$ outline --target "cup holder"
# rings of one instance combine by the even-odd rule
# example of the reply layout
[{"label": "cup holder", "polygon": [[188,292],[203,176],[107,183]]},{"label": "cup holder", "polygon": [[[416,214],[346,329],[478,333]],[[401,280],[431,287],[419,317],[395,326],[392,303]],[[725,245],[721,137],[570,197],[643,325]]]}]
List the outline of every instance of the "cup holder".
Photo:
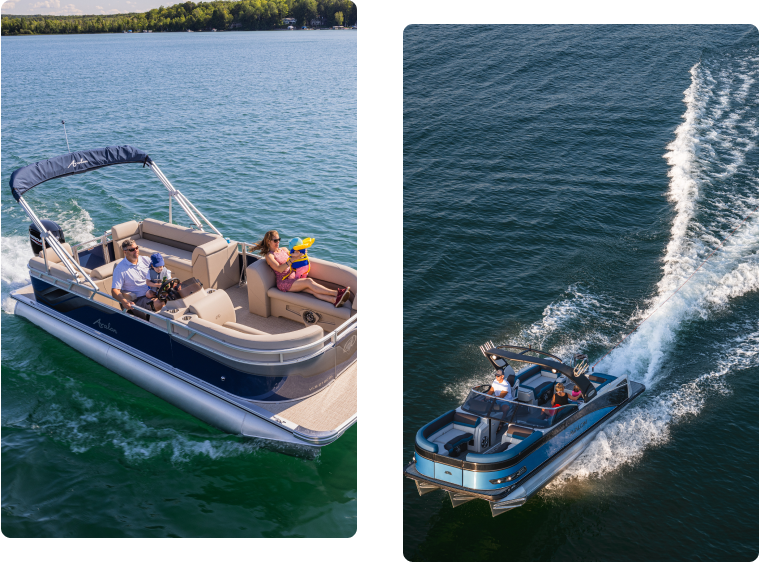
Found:
[{"label": "cup holder", "polygon": [[167,309],[166,312],[173,314],[175,314],[179,312],[179,309],[173,308],[175,309]]},{"label": "cup holder", "polygon": [[208,295],[209,294],[216,292],[216,289],[209,289],[206,291]]},{"label": "cup holder", "polygon": [[184,317],[183,315],[181,319],[186,322],[194,318],[194,316],[192,315],[185,315]]}]

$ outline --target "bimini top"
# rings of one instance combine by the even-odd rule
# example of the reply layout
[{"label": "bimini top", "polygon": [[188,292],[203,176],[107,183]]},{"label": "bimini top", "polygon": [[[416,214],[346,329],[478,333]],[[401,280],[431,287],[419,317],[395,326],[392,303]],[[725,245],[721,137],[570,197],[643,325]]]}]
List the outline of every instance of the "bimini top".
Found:
[{"label": "bimini top", "polygon": [[[496,348],[491,348],[486,351],[487,355],[524,362],[530,363],[556,370],[564,375],[581,389],[582,395],[586,401],[592,398],[597,393],[592,383],[588,380],[584,374],[576,375],[573,369],[567,365],[559,362],[540,357],[527,356],[523,353],[515,353]],[[538,350],[530,350],[538,353],[547,354]]]},{"label": "bimini top", "polygon": [[11,174],[10,185],[13,196],[17,202],[23,194],[38,185],[48,180],[85,172],[111,165],[129,163],[140,163],[145,164],[151,162],[150,158],[146,152],[128,145],[114,146],[70,153],[34,163],[18,169]]}]

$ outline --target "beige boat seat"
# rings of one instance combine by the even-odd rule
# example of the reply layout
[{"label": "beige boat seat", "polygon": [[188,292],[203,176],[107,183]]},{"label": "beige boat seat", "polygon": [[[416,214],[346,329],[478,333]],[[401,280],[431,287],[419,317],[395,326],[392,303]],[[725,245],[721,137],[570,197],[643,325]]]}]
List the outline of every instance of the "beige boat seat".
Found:
[{"label": "beige boat seat", "polygon": [[196,315],[201,319],[221,326],[228,322],[235,322],[236,318],[234,306],[230,298],[224,290],[216,290],[209,293],[203,298],[195,302],[189,307],[188,312]]},{"label": "beige boat seat", "polygon": [[[52,248],[46,248],[44,251],[47,258],[47,264],[50,270],[50,274],[54,277],[65,280],[76,280],[80,282],[84,281],[84,277],[77,272],[76,278],[71,275],[58,256]],[[28,263],[29,267],[37,270],[43,272],[47,271],[45,260],[42,250],[37,257],[32,257]],[[71,247],[67,242],[60,244],[69,255],[73,255]],[[90,276],[91,270],[82,266],[82,270]]]},{"label": "beige boat seat", "polygon": [[[247,360],[276,363],[280,361],[280,354],[276,353],[268,354],[256,354],[254,350],[273,350],[298,348],[317,341],[324,336],[324,332],[320,326],[309,326],[302,329],[281,334],[253,334],[225,326],[216,324],[201,318],[194,317],[186,323],[189,328],[199,332],[190,340],[229,356],[237,357]],[[323,343],[306,350],[283,354],[285,361],[313,354],[317,352],[324,345]],[[234,349],[204,337],[203,333],[234,345],[251,349],[251,351]]]},{"label": "beige boat seat", "polygon": [[330,303],[322,301],[307,293],[297,292],[281,292],[276,287],[276,276],[264,259],[259,259],[246,268],[249,311],[262,317],[277,316],[308,324],[309,313],[316,313],[317,325],[330,332],[346,321],[357,311],[357,271],[351,268],[316,258],[310,258],[311,266],[309,277],[330,288],[351,286],[352,298],[340,308],[336,308]]},{"label": "beige boat seat", "polygon": [[90,275],[93,280],[101,280],[106,279],[113,276],[114,269],[122,259],[117,259],[117,260],[110,262],[107,264],[92,269]]},{"label": "beige boat seat", "polygon": [[148,218],[141,222],[131,221],[112,227],[112,236],[114,243],[114,251],[117,258],[123,258],[123,250],[120,245],[126,238],[132,238],[140,247],[140,255],[148,257],[154,253],[160,253],[173,276],[183,281],[193,277],[199,279],[205,288],[227,288],[238,282],[239,270],[237,266],[237,242],[228,243],[216,233],[200,231]]}]

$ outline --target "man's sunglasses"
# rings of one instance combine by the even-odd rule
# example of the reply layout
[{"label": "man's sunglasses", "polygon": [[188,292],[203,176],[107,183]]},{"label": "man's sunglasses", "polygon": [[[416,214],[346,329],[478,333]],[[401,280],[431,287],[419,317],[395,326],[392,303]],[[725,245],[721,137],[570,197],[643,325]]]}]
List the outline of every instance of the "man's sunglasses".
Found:
[{"label": "man's sunglasses", "polygon": [[137,246],[130,248],[124,250],[130,252],[135,251],[139,249],[139,246]]}]

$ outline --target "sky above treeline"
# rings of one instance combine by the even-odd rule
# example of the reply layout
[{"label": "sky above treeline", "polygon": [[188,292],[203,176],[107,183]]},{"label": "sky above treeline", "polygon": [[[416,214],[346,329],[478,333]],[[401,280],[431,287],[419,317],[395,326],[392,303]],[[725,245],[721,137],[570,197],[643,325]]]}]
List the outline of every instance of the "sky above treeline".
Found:
[{"label": "sky above treeline", "polygon": [[9,14],[18,15],[86,15],[109,14],[137,12],[145,12],[151,9],[157,8],[161,5],[169,6],[180,2],[180,0],[88,0],[5,0],[0,10],[3,15]]}]

